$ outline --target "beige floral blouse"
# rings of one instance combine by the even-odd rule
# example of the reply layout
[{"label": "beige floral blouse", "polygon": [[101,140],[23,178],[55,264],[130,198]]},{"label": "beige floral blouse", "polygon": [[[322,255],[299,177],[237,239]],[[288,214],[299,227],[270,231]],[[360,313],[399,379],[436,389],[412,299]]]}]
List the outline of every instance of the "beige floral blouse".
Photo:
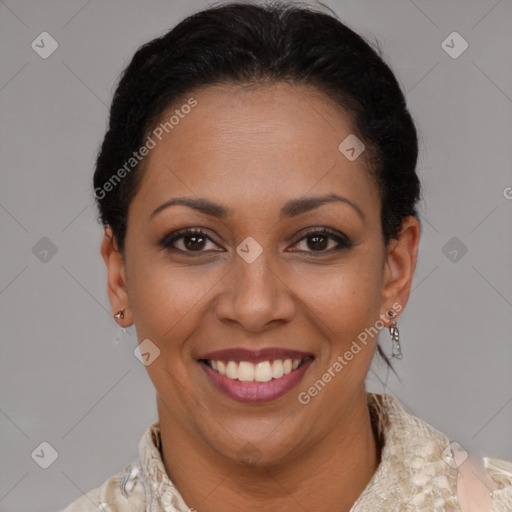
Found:
[{"label": "beige floral blouse", "polygon": [[[398,400],[387,394],[367,393],[368,404],[373,424],[381,438],[381,461],[371,480],[352,507],[350,512],[428,511],[433,512],[481,512],[485,510],[493,512],[512,512],[512,463],[501,459],[485,457],[481,460],[468,455],[457,443],[451,443],[447,437],[419,418],[406,411]],[[160,430],[158,421],[148,427],[139,443],[139,458],[109,478],[99,487],[78,498],[64,512],[188,512],[192,512],[166,473],[160,454]]]}]

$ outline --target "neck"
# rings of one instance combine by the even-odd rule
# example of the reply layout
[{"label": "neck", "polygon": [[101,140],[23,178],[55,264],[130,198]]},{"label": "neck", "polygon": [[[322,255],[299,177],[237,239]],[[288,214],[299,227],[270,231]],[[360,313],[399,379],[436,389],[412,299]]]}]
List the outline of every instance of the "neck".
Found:
[{"label": "neck", "polygon": [[205,445],[198,442],[190,431],[177,424],[164,405],[158,399],[158,409],[160,421],[163,463],[167,473],[189,507],[201,512],[217,512],[220,508],[224,512],[255,511],[263,509],[275,509],[285,512],[295,512],[300,509],[317,511],[320,501],[322,512],[348,512],[362,492],[377,469],[380,459],[380,448],[374,433],[366,400],[365,390],[349,413],[345,415],[334,430],[306,450],[284,462],[270,466],[242,466],[237,462],[219,456],[217,452],[203,453]]}]

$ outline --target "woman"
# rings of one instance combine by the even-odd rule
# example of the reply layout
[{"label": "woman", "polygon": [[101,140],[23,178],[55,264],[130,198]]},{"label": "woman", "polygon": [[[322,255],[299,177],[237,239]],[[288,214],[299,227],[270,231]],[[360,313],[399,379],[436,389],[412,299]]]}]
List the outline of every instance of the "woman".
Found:
[{"label": "woman", "polygon": [[375,352],[391,364],[377,342],[380,329],[390,328],[394,357],[401,357],[397,318],[407,303],[416,265],[420,228],[416,205],[420,197],[420,183],[415,170],[418,151],[416,130],[393,72],[363,39],[332,16],[290,4],[258,5],[234,3],[212,8],[189,17],[165,35],[141,47],[122,76],[112,103],[109,128],[97,160],[94,187],[105,232],[101,250],[108,272],[108,290],[114,317],[121,326],[136,325],[141,358],[157,391],[158,421],[149,427],[139,443],[140,458],[68,507],[67,512],[96,510],[121,511],[278,511],[512,510],[512,463],[499,459],[475,460],[440,432],[405,410],[392,396],[365,392],[365,379]]}]

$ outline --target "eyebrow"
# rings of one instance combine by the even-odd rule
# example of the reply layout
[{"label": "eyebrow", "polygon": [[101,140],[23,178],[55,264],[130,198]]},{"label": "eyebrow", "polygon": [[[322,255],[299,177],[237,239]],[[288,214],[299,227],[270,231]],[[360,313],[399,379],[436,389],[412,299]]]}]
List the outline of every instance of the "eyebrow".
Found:
[{"label": "eyebrow", "polygon": [[[307,197],[292,200],[286,203],[282,208],[280,214],[280,220],[297,216],[317,208],[322,205],[334,202],[341,202],[350,206],[354,209],[364,222],[366,218],[360,207],[355,203],[347,198],[336,194],[327,194],[327,195]],[[150,219],[163,210],[174,205],[180,205],[189,207],[207,215],[219,218],[226,218],[229,214],[229,209],[221,205],[204,198],[177,197],[167,201],[156,208],[150,216]]]}]

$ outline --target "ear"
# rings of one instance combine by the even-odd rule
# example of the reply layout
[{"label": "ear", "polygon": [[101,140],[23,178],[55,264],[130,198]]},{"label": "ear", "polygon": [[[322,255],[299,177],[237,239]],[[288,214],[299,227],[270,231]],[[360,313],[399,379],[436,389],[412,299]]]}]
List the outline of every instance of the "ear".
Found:
[{"label": "ear", "polygon": [[418,220],[412,216],[404,218],[400,235],[397,240],[392,240],[389,246],[384,264],[384,276],[381,303],[386,306],[385,312],[392,309],[399,313],[407,304],[416,266],[418,249],[420,238],[420,228]]},{"label": "ear", "polygon": [[124,308],[124,318],[115,320],[123,327],[129,327],[132,323],[132,317],[129,305],[124,259],[121,253],[118,249],[116,241],[110,226],[106,226],[101,246],[101,253],[107,268],[107,273],[108,293],[113,310],[113,315]]}]

